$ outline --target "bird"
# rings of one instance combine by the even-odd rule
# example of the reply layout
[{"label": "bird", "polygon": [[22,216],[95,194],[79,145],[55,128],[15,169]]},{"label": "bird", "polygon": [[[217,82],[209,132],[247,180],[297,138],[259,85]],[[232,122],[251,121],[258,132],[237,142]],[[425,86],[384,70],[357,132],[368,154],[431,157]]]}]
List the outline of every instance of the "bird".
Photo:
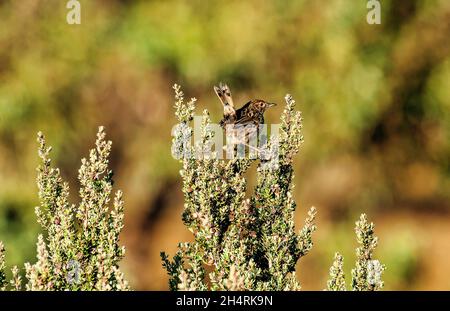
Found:
[{"label": "bird", "polygon": [[219,123],[221,127],[228,130],[230,127],[233,129],[241,127],[241,128],[245,128],[247,135],[245,141],[240,140],[236,141],[236,134],[233,139],[236,143],[240,143],[252,148],[252,146],[248,145],[249,138],[258,133],[259,125],[264,124],[264,113],[267,109],[276,105],[275,103],[270,103],[260,99],[254,99],[249,101],[240,108],[236,110],[235,108],[230,89],[226,84],[220,82],[218,87],[214,85],[214,90],[223,105],[223,118]]},{"label": "bird", "polygon": [[218,87],[214,85],[214,90],[217,95],[222,103],[224,111],[223,118],[220,122],[221,127],[225,128],[225,126],[229,124],[236,125],[243,125],[243,126],[251,124],[257,126],[264,123],[264,113],[267,109],[276,105],[275,103],[270,103],[260,99],[254,99],[249,101],[244,105],[240,108],[236,110],[234,104],[229,87],[221,82]]}]

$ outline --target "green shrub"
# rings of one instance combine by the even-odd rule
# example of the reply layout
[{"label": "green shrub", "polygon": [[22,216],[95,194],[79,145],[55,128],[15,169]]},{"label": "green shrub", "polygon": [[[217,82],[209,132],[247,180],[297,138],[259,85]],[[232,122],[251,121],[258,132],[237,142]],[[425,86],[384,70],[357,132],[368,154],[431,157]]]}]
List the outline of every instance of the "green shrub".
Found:
[{"label": "green shrub", "polygon": [[0,240],[0,290],[4,291],[6,289],[7,283],[5,269],[5,251],[3,243]]},{"label": "green shrub", "polygon": [[[172,290],[299,290],[300,285],[296,277],[295,267],[298,260],[309,252],[313,246],[312,235],[316,228],[314,221],[317,211],[312,207],[301,231],[295,233],[294,214],[296,206],[292,194],[294,172],[293,167],[293,158],[303,142],[301,112],[294,110],[295,102],[290,95],[285,96],[286,104],[282,117],[279,138],[272,136],[267,147],[270,151],[277,149],[277,158],[273,154],[258,163],[257,172],[257,183],[251,198],[246,198],[246,180],[244,175],[254,160],[236,157],[227,161],[220,159],[218,151],[210,152],[214,135],[210,123],[208,112],[204,110],[201,128],[201,140],[190,144],[193,132],[189,125],[194,120],[195,98],[185,103],[183,94],[179,86],[175,85],[175,113],[179,124],[174,130],[173,153],[182,163],[183,190],[185,201],[182,218],[185,225],[194,235],[194,243],[179,243],[179,248],[172,261],[163,251],[161,255],[163,264],[169,275],[169,285]],[[383,269],[372,260],[372,252],[377,243],[373,235],[373,225],[368,225],[363,215],[357,227],[358,242],[362,245],[357,251],[358,258],[353,275],[352,289],[357,290],[373,290],[381,288],[382,284],[379,278]],[[331,270],[331,279],[328,283],[328,290],[345,290],[345,282],[342,270],[342,257],[337,254],[336,261]],[[196,158],[188,156],[196,154]],[[199,155],[207,155],[199,159]]]},{"label": "green shrub", "polygon": [[[90,151],[89,159],[82,159],[82,163],[78,177],[81,187],[79,193],[82,201],[77,205],[69,203],[69,185],[62,180],[59,169],[52,167],[49,155],[51,148],[46,146],[45,138],[42,133],[38,133],[39,155],[42,161],[38,169],[37,183],[39,191],[40,204],[36,209],[37,220],[45,233],[38,236],[37,249],[37,262],[33,264],[25,263],[26,280],[25,289],[30,290],[125,290],[129,288],[119,267],[119,262],[123,258],[125,251],[124,247],[119,246],[119,235],[123,227],[123,208],[122,191],[117,191],[111,208],[111,196],[113,184],[113,172],[108,168],[109,158],[112,143],[105,140],[104,128],[100,127],[97,136],[96,147]],[[4,247],[0,243],[0,288],[4,290],[7,286],[4,270]],[[14,266],[11,288],[17,290],[22,288],[18,268]]]},{"label": "green shrub", "polygon": [[[246,180],[244,175],[255,159],[237,157],[228,161],[217,158],[217,152],[203,152],[211,148],[214,135],[207,110],[202,114],[201,139],[192,146],[188,143],[193,133],[189,125],[194,118],[195,98],[186,103],[179,87],[175,85],[176,99],[176,115],[181,125],[174,131],[173,152],[183,164],[181,172],[185,202],[182,218],[184,223],[194,235],[194,243],[179,243],[179,249],[172,260],[162,251],[163,264],[169,275],[169,285],[171,290],[300,290],[295,269],[297,262],[313,248],[312,235],[316,228],[314,222],[317,211],[311,207],[303,228],[295,233],[294,214],[296,206],[292,194],[294,173],[293,158],[303,142],[301,113],[294,109],[295,102],[290,95],[286,96],[286,106],[281,117],[280,136],[272,136],[265,147],[268,155],[258,162],[256,186],[251,197],[246,199]],[[52,167],[49,156],[51,148],[47,147],[44,136],[38,133],[40,163],[37,180],[40,204],[36,209],[37,220],[45,233],[38,236],[37,249],[37,263],[25,263],[25,283],[21,278],[17,267],[12,267],[12,280],[6,280],[4,246],[0,241],[0,290],[21,290],[24,282],[26,290],[128,290],[129,286],[119,268],[119,262],[124,257],[125,249],[119,245],[119,235],[123,227],[124,205],[121,191],[117,191],[111,208],[113,173],[108,167],[112,143],[105,140],[105,130],[100,126],[95,147],[90,152],[88,159],[83,159],[78,177],[81,187],[79,192],[81,200],[78,205],[69,203],[69,185],[61,179],[59,169]],[[380,290],[383,286],[381,276],[385,267],[372,257],[378,240],[374,235],[374,226],[363,213],[355,228],[359,246],[356,250],[356,264],[352,272],[351,290]],[[346,290],[342,256],[336,253],[326,290]],[[202,158],[185,156],[191,154]]]},{"label": "green shrub", "polygon": [[[384,284],[381,278],[383,272],[386,268],[377,260],[373,260],[373,252],[377,245],[378,239],[374,235],[374,223],[368,223],[366,215],[362,214],[360,218],[356,223],[355,230],[359,246],[356,250],[356,260],[355,267],[352,271],[352,276],[351,289],[355,291],[371,291],[380,290]],[[343,256],[336,252],[333,264],[330,269],[330,278],[327,284],[327,290],[334,291],[342,291],[346,290],[345,276],[343,269]]]}]

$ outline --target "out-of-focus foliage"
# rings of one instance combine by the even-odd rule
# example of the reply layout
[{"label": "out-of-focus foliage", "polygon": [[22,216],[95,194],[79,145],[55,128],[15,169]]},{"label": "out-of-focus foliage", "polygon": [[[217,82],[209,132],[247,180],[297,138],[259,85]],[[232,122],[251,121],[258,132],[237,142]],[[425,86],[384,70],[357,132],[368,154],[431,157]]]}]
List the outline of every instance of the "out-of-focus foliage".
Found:
[{"label": "out-of-focus foliage", "polygon": [[[73,188],[77,188],[75,169],[98,125],[105,124],[117,149],[110,162],[125,182],[118,181],[126,196],[128,205],[124,237],[128,252],[124,268],[134,288],[166,289],[167,280],[160,266],[159,249],[166,249],[187,237],[181,221],[175,222],[182,210],[182,198],[177,181],[178,169],[170,153],[170,130],[175,121],[171,112],[171,84],[182,83],[211,113],[212,121],[221,119],[221,107],[212,91],[212,85],[221,79],[233,89],[237,104],[252,98],[262,98],[272,102],[281,102],[285,93],[292,93],[303,111],[305,144],[302,157],[296,160],[295,198],[299,202],[298,225],[306,212],[305,206],[315,205],[321,212],[317,247],[302,264],[310,266],[311,276],[322,270],[322,280],[303,275],[303,288],[322,288],[330,262],[322,254],[339,247],[328,247],[333,243],[342,244],[342,255],[350,262],[353,245],[347,245],[354,217],[365,211],[373,215],[382,240],[395,225],[401,247],[394,247],[388,243],[380,245],[380,257],[388,267],[399,267],[385,272],[386,288],[431,289],[450,288],[447,278],[450,268],[447,259],[450,216],[450,43],[450,2],[446,0],[382,0],[382,25],[367,25],[365,1],[328,0],[262,1],[175,0],[156,1],[80,0],[82,9],[81,25],[67,25],[65,0],[2,0],[0,4],[0,238],[8,249],[7,262],[12,265],[32,260],[37,231],[33,209],[37,203],[34,170],[37,165],[33,136],[39,129],[47,133],[53,144],[55,161]],[[267,122],[275,122],[281,110],[267,112]],[[397,256],[387,256],[392,249],[408,263],[405,269]],[[405,231],[415,239],[403,239]],[[425,251],[434,256],[421,256]]]}]

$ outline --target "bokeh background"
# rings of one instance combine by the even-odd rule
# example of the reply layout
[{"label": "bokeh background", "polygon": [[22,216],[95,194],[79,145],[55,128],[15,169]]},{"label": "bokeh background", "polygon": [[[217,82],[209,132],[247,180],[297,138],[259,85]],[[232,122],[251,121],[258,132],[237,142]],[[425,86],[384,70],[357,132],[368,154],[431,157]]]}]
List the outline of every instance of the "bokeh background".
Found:
[{"label": "bokeh background", "polygon": [[[54,149],[52,157],[71,187],[73,202],[77,200],[77,171],[81,160],[93,145],[98,125],[105,125],[113,145],[112,164],[117,188],[123,189],[126,202],[125,228],[121,238],[128,251],[122,266],[133,288],[151,290],[167,289],[167,279],[158,254],[162,249],[173,255],[178,242],[192,239],[180,220],[183,202],[178,172],[181,166],[170,154],[171,129],[174,124],[172,83],[181,83],[187,97],[198,97],[197,112],[207,108],[215,121],[221,119],[221,106],[211,87],[222,80],[230,85],[237,104],[256,97],[280,103],[287,92],[293,95],[304,115],[304,146],[296,160],[295,197],[298,204],[296,223],[300,228],[308,208],[313,205],[318,209],[318,229],[313,250],[298,263],[298,276],[304,290],[323,290],[335,250],[344,253],[348,281],[355,257],[354,222],[363,211],[375,222],[380,242],[376,256],[387,265],[384,288],[392,290],[450,290],[450,0],[382,0],[382,25],[366,24],[366,0],[229,1],[203,0],[170,1],[81,0],[81,25],[67,25],[65,0],[0,0],[0,238],[6,244],[8,266],[34,260],[38,228],[33,209],[38,204],[35,169],[38,164],[36,134],[41,129]],[[282,109],[280,105],[268,113],[267,122],[277,122]]]}]

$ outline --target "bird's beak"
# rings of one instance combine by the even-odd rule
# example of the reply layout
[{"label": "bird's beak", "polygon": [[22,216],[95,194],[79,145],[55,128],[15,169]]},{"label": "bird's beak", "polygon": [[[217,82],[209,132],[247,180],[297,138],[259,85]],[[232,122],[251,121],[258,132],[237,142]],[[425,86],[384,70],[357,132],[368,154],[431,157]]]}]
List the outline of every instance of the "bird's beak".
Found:
[{"label": "bird's beak", "polygon": [[271,107],[278,105],[275,103],[268,103],[268,107],[267,105],[268,108]]}]

